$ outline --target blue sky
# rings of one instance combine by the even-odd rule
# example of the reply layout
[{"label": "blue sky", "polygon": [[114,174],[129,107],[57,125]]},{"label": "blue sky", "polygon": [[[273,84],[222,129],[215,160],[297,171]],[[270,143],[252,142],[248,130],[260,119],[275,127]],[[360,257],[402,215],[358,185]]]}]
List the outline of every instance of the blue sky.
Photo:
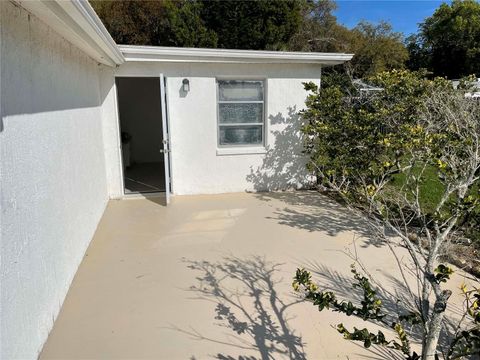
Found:
[{"label": "blue sky", "polygon": [[382,20],[386,20],[392,24],[394,30],[403,33],[407,36],[417,31],[417,26],[424,18],[432,15],[436,8],[443,2],[451,2],[449,1],[425,0],[416,0],[418,1],[406,0],[402,1],[396,0],[336,0],[338,9],[334,12],[338,22],[350,28],[355,26],[359,21],[364,20],[376,23]]}]

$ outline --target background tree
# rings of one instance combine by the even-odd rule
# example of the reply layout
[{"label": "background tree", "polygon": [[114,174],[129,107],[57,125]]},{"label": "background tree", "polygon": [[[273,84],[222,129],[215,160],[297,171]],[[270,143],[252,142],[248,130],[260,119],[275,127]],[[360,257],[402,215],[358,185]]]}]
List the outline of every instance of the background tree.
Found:
[{"label": "background tree", "polygon": [[332,13],[336,8],[336,4],[332,1],[316,1],[314,2],[307,2],[303,9],[302,23],[298,31],[290,40],[288,49],[294,51],[335,52],[343,52],[356,54],[347,65],[346,69],[342,66],[331,69],[326,69],[327,73],[336,72],[342,73],[346,71],[352,76],[360,78],[371,75],[377,72],[404,68],[409,55],[404,43],[403,34],[393,31],[391,25],[383,21],[377,24],[362,21],[354,28],[350,29],[338,24],[335,17]]},{"label": "background tree", "polygon": [[120,44],[139,45],[194,47],[216,47],[218,39],[215,32],[207,28],[201,16],[201,8],[202,4],[196,1],[182,0],[131,1],[112,1],[94,0],[90,2],[116,42]]},{"label": "background tree", "polygon": [[262,1],[251,1],[243,0],[233,1],[171,0],[141,1],[105,1],[91,0],[92,5],[117,43],[123,44],[189,47],[211,47],[241,49],[284,49],[291,36],[296,33],[302,20],[302,15],[301,11],[306,4],[304,0]]},{"label": "background tree", "polygon": [[202,2],[202,18],[210,29],[218,35],[218,48],[265,50],[284,50],[289,40],[298,30],[302,20],[301,11],[305,1],[294,0],[272,1],[257,1],[241,0],[233,1],[211,0]]},{"label": "background tree", "polygon": [[421,40],[421,36],[418,34],[413,34],[406,38],[406,46],[409,56],[406,62],[406,67],[411,70],[416,71],[423,69],[428,69],[431,73],[430,60],[430,56],[427,51],[423,48],[423,44]]},{"label": "background tree", "polygon": [[349,30],[337,23],[336,18],[332,13],[337,7],[336,2],[329,0],[321,1],[308,1],[304,3],[301,10],[302,20],[301,24],[298,30],[291,38],[287,47],[291,51],[316,52],[346,52],[348,45],[348,36]]},{"label": "background tree", "polygon": [[[342,326],[338,329],[347,339],[363,341],[365,345],[376,344],[392,347],[401,351],[410,359],[419,359],[410,349],[405,324],[418,325],[422,341],[421,359],[434,359],[448,301],[451,292],[443,287],[453,270],[442,262],[449,251],[448,245],[458,237],[467,235],[462,220],[478,213],[480,202],[480,103],[464,96],[467,89],[455,91],[449,81],[441,78],[427,80],[421,74],[404,71],[378,73],[369,81],[384,90],[364,93],[355,90],[355,86],[332,85],[319,91],[315,84],[307,84],[306,88],[312,91],[307,100],[303,116],[307,123],[303,130],[306,136],[306,151],[310,156],[310,167],[316,174],[321,187],[342,200],[353,211],[360,212],[377,237],[387,244],[392,244],[391,233],[400,240],[411,256],[412,273],[417,274],[417,284],[404,283],[410,294],[409,312],[400,314],[390,325],[397,333],[399,341],[386,340],[383,333],[372,334],[366,329],[348,330]],[[307,272],[298,270],[294,285],[305,292],[305,296],[322,310],[329,307],[347,314],[382,323],[386,315],[374,291],[366,278],[354,271],[355,286],[365,290],[362,306],[336,300],[334,294],[317,289]],[[471,292],[463,288],[466,297],[473,296],[472,308],[466,307],[464,320],[470,319],[452,334],[447,358],[451,359],[480,352],[480,293],[475,289]]]},{"label": "background tree", "polygon": [[[393,32],[389,24],[382,22],[376,25],[364,21],[351,30],[337,23],[333,13],[337,4],[331,0],[303,0],[259,1],[241,0],[233,1],[211,0],[105,1],[92,0],[92,4],[117,43],[122,44],[191,47],[212,47],[238,49],[332,52],[348,52],[356,54],[347,70],[356,77],[363,77],[379,71],[402,68],[408,56],[400,33]],[[346,72],[344,68],[340,67],[332,71]]]},{"label": "background tree", "polygon": [[420,26],[419,34],[409,39],[408,47],[410,52],[409,66],[413,69],[424,67],[432,71],[437,76],[446,76],[450,78],[458,78],[472,74],[480,74],[480,3],[474,0],[455,0],[450,4],[443,3],[431,17],[427,18]]},{"label": "background tree", "polygon": [[373,24],[363,21],[351,30],[348,51],[355,54],[350,64],[354,76],[359,77],[368,77],[380,72],[396,69],[403,69],[408,58],[408,51],[403,43],[404,39],[402,33],[394,32],[390,24],[383,22],[377,24]]}]

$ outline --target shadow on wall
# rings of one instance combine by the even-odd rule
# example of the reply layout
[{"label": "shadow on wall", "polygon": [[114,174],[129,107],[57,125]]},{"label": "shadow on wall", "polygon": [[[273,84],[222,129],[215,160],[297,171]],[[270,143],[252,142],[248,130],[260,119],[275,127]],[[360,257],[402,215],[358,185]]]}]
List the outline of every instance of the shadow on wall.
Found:
[{"label": "shadow on wall", "polygon": [[282,130],[272,130],[269,135],[275,137],[274,146],[266,145],[267,150],[262,165],[254,169],[252,166],[249,173],[246,178],[248,182],[252,183],[255,191],[278,190],[283,190],[309,187],[314,184],[306,169],[306,157],[302,154],[303,146],[303,137],[300,130],[302,123],[296,107],[289,107],[287,117],[280,113],[276,115],[269,115],[269,121],[270,127],[274,129],[281,126]]},{"label": "shadow on wall", "polygon": [[[229,329],[228,342],[207,337],[192,329],[184,330],[177,327],[171,328],[198,340],[203,340],[219,344],[228,345],[235,348],[235,352],[244,351],[250,355],[234,356],[218,353],[215,358],[225,360],[229,359],[262,360],[274,359],[279,357],[298,360],[306,359],[302,338],[288,325],[287,311],[291,306],[301,302],[293,298],[289,301],[279,296],[277,285],[283,281],[277,274],[282,264],[269,262],[265,258],[256,256],[247,258],[225,257],[221,262],[197,261],[183,260],[190,269],[198,273],[198,283],[192,286],[189,290],[197,295],[196,299],[210,301],[216,303],[214,319],[218,321],[217,325]],[[252,352],[259,356],[251,356]]]}]

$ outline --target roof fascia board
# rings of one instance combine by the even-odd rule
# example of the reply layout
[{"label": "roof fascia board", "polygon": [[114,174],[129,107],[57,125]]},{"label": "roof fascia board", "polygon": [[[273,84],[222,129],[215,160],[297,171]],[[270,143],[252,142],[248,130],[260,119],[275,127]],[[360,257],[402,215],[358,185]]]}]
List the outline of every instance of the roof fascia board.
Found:
[{"label": "roof fascia board", "polygon": [[105,27],[103,23],[87,0],[73,0],[70,2],[61,1],[61,4],[67,5],[71,4],[84,16],[81,19],[85,20],[88,24],[89,35],[94,39],[97,39],[97,42],[116,64],[122,64],[125,60],[115,41],[111,36],[109,32]]},{"label": "roof fascia board", "polygon": [[114,66],[119,65],[125,61],[124,57],[98,17],[89,3],[85,0],[61,1],[63,0],[45,0],[29,1],[15,0],[18,4],[50,26],[63,37],[99,62],[109,66]]},{"label": "roof fascia board", "polygon": [[133,61],[144,62],[176,62],[243,63],[304,63],[328,65],[335,65],[343,63],[350,60],[354,54],[333,53],[293,52],[259,51],[245,50],[209,49],[144,46],[118,45],[127,62]]}]

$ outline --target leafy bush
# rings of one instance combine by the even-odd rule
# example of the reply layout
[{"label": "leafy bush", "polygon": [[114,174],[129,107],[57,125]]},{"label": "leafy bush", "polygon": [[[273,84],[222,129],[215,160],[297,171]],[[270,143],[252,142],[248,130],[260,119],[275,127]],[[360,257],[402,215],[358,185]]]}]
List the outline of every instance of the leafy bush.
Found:
[{"label": "leafy bush", "polygon": [[[382,72],[366,80],[375,87],[365,87],[352,82],[328,82],[321,90],[313,83],[304,84],[309,93],[302,116],[306,121],[303,131],[305,135],[305,152],[310,156],[309,167],[316,174],[319,187],[339,198],[354,211],[361,212],[378,237],[390,242],[389,232],[397,236],[409,251],[419,276],[418,285],[421,290],[420,299],[410,305],[415,308],[423,330],[422,359],[434,359],[450,291],[441,288],[450,275],[449,268],[439,263],[449,251],[448,244],[459,236],[478,233],[480,201],[480,102],[465,97],[472,79],[463,80],[459,89],[454,89],[451,83],[443,78],[427,79],[424,73],[403,71]],[[338,311],[364,318],[364,311],[348,303],[337,303],[334,294],[319,292],[305,278],[305,273],[297,273],[297,285],[307,286],[306,298],[323,307],[331,306]],[[382,334],[374,334],[360,330],[349,332],[342,327],[342,332],[346,338],[385,345],[402,346],[385,340]],[[476,321],[472,333],[467,331],[462,341],[474,339],[480,327]],[[411,360],[417,355],[408,353]]]}]

